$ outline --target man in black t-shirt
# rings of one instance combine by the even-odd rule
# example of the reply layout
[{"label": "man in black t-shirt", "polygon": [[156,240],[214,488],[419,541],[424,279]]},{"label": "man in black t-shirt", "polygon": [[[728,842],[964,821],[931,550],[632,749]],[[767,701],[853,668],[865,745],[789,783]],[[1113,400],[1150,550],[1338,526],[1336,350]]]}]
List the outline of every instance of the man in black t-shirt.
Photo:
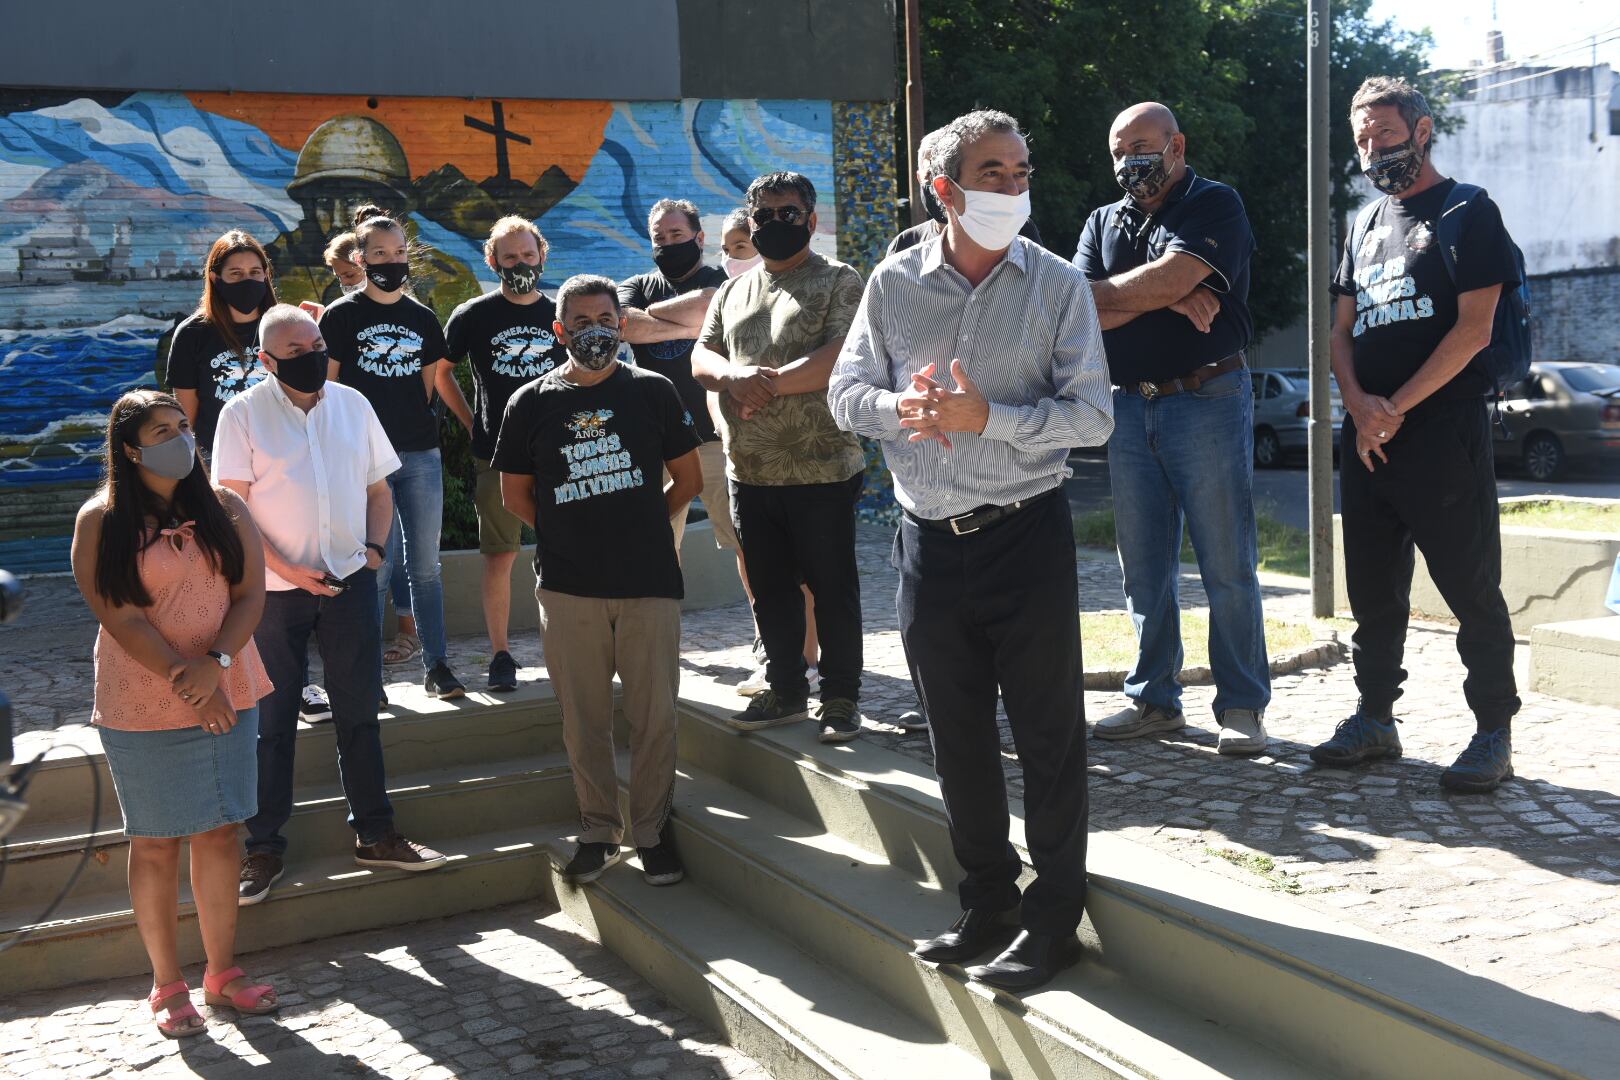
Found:
[{"label": "man in black t-shirt", "polygon": [[1183,530],[1191,535],[1210,608],[1210,663],[1217,689],[1212,708],[1220,728],[1218,749],[1221,754],[1254,756],[1267,748],[1263,717],[1271,692],[1257,564],[1257,539],[1252,493],[1253,394],[1243,355],[1253,333],[1247,298],[1254,241],[1242,199],[1231,187],[1197,176],[1188,165],[1186,141],[1168,107],[1148,101],[1122,112],[1110,130],[1110,151],[1125,198],[1093,211],[1083,229],[1074,263],[1092,280],[1114,392],[1114,429],[1107,449],[1126,604],[1138,628],[1138,655],[1123,687],[1130,705],[1096,723],[1094,734],[1103,739],[1128,739],[1180,729],[1187,723],[1180,706],[1182,651],[1177,587]]},{"label": "man in black t-shirt", "polygon": [[461,304],[446,323],[447,355],[453,363],[469,360],[475,397],[470,445],[476,469],[475,498],[479,529],[479,548],[483,558],[482,605],[491,647],[488,684],[493,691],[510,691],[517,687],[517,665],[511,654],[508,633],[512,568],[521,547],[523,522],[503,506],[499,477],[490,464],[507,401],[519,388],[566,362],[566,351],[554,333],[555,306],[538,290],[548,245],[537,227],[524,217],[510,216],[498,220],[485,243],[485,261],[501,277],[500,289]]},{"label": "man in black t-shirt", "polygon": [[507,509],[535,527],[537,590],[546,665],[561,707],[583,829],[564,876],[577,883],[593,881],[620,857],[626,826],[620,813],[613,741],[613,676],[618,673],[631,734],[630,833],[650,885],[674,884],[684,873],[665,831],[675,776],[675,705],[679,679],[680,602],[683,586],[670,522],[702,487],[694,418],[667,378],[643,368],[622,366],[615,360],[624,323],[614,282],[598,276],[576,276],[558,290],[556,332],[568,349],[569,361],[513,394],[497,435],[493,460]]},{"label": "man in black t-shirt", "polygon": [[[703,470],[702,496],[718,545],[736,551],[739,546],[730,520],[729,505],[722,503],[726,483],[724,453],[708,409],[706,395],[691,374],[691,353],[715,290],[729,279],[722,268],[703,264],[704,235],[698,208],[690,201],[665,198],[655,203],[649,212],[648,226],[655,268],[618,284],[618,296],[626,318],[624,340],[632,346],[637,365],[670,378],[694,419]],[[688,513],[683,507],[674,523],[676,548],[679,552]]]},{"label": "man in black t-shirt", "polygon": [[[1414,546],[1424,554],[1430,576],[1460,623],[1456,646],[1468,672],[1463,689],[1478,729],[1469,746],[1439,780],[1444,787],[1465,792],[1488,792],[1512,775],[1510,723],[1520,704],[1514,679],[1514,634],[1500,587],[1501,552],[1492,435],[1486,398],[1495,383],[1483,363],[1501,293],[1519,284],[1518,262],[1496,205],[1478,190],[1465,200],[1431,162],[1434,121],[1423,95],[1403,80],[1378,76],[1366,80],[1351,102],[1350,117],[1365,176],[1385,195],[1363,210],[1350,234],[1332,289],[1337,296],[1331,358],[1347,413],[1341,435],[1341,500],[1347,593],[1357,626],[1352,639],[1359,707],[1311,757],[1319,764],[1339,767],[1402,755],[1392,707],[1401,694]],[[1442,251],[1442,227],[1455,238],[1449,267]]]}]

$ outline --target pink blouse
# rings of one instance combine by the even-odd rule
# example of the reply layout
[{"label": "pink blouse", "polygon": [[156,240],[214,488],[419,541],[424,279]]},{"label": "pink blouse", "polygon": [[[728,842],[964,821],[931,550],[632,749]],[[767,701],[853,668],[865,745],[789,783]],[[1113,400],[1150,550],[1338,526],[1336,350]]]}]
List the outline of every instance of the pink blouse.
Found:
[{"label": "pink blouse", "polygon": [[[211,649],[231,604],[229,584],[194,539],[194,522],[188,521],[175,528],[161,530],[161,538],[138,555],[139,575],[154,603],[144,610],[149,621],[176,651],[187,660],[203,656]],[[93,723],[120,730],[171,730],[201,725],[197,709],[181,700],[166,678],[141,665],[103,626],[98,635],[94,651],[95,679]],[[222,674],[220,683],[235,710],[251,709],[273,688],[252,638]]]}]

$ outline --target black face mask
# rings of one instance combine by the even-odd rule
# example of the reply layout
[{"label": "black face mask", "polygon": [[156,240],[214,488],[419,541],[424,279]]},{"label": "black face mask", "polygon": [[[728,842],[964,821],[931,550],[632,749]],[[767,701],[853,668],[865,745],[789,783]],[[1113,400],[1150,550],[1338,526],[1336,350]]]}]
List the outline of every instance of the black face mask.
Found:
[{"label": "black face mask", "polygon": [[1421,175],[1428,147],[1418,147],[1413,137],[1396,146],[1376,151],[1364,160],[1363,174],[1376,189],[1385,194],[1398,195],[1408,190],[1417,183]]},{"label": "black face mask", "polygon": [[395,292],[403,287],[409,276],[409,265],[403,262],[372,265],[366,265],[365,270],[368,280],[384,292]]},{"label": "black face mask", "polygon": [[276,359],[275,376],[293,390],[308,394],[320,391],[327,379],[329,357],[325,350],[314,350],[286,359]]},{"label": "black face mask", "polygon": [[775,261],[784,261],[796,255],[809,244],[811,233],[807,223],[791,224],[775,218],[765,224],[757,226],[751,237],[757,251],[766,258]]},{"label": "black face mask", "polygon": [[660,272],[667,278],[672,280],[683,278],[695,268],[701,259],[702,251],[696,237],[683,242],[666,245],[654,245],[653,250],[653,259]]},{"label": "black face mask", "polygon": [[520,263],[499,268],[499,276],[504,286],[516,295],[525,295],[532,292],[537,288],[542,268],[540,266]]},{"label": "black face mask", "polygon": [[268,283],[262,279],[243,278],[235,281],[216,281],[215,289],[230,307],[243,315],[259,313],[268,292]]}]

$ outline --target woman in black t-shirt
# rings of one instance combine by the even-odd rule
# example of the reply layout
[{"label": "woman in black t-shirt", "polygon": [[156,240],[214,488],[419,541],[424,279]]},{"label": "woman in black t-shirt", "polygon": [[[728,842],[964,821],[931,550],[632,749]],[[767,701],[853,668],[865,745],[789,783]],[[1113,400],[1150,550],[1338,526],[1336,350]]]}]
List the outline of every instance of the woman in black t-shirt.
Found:
[{"label": "woman in black t-shirt", "polygon": [[329,377],[359,390],[370,403],[401,462],[401,468],[387,478],[393,493],[396,516],[377,581],[379,622],[394,566],[403,564],[410,584],[411,612],[421,636],[426,691],[439,698],[461,697],[465,688],[449,668],[439,556],[444,494],[437,419],[430,405],[437,376],[448,364],[445,338],[434,311],[404,292],[409,276],[409,244],[401,224],[375,206],[365,206],[355,214],[353,260],[366,273],[366,288],[333,301],[318,322],[329,356]]},{"label": "woman in black t-shirt", "polygon": [[217,418],[224,404],[267,375],[255,355],[258,325],[263,313],[276,303],[269,260],[262,245],[246,231],[233,230],[216,239],[206,257],[203,292],[197,310],[178,325],[171,340],[166,378],[190,421],[200,449],[210,451]]}]

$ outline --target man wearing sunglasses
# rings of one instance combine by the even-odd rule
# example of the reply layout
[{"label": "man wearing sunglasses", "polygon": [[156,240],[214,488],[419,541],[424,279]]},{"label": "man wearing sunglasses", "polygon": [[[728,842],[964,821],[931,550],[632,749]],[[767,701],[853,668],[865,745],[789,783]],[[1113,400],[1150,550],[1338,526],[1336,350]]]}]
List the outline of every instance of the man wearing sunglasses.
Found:
[{"label": "man wearing sunglasses", "polygon": [[859,581],[854,549],[854,508],[864,482],[864,455],[858,440],[835,425],[826,398],[827,379],[860,301],[862,282],[856,270],[809,250],[817,223],[815,188],[807,177],[781,171],[755,179],[745,198],[754,245],[764,261],[761,271],[728,280],[715,295],[692,359],[693,376],[708,390],[717,391],[725,430],[733,516],[754,598],[754,614],[766,652],[769,687],[731,720],[739,730],[749,731],[797,721],[807,714],[809,686],[802,648],[806,631],[803,584],[813,593],[820,640],[820,702],[815,715],[823,742],[847,741],[859,735],[858,697],[862,657]]}]

